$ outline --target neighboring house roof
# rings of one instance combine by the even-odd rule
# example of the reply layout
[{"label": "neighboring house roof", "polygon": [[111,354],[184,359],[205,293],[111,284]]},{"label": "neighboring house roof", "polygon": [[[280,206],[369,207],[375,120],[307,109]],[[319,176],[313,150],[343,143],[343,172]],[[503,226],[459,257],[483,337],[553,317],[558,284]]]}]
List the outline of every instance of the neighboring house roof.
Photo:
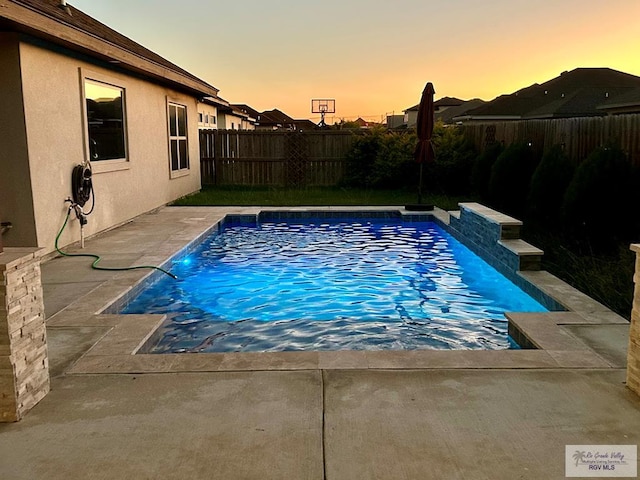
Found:
[{"label": "neighboring house roof", "polygon": [[618,96],[613,98],[613,99],[598,106],[598,110],[609,112],[620,111],[626,113],[634,112],[635,113],[640,113],[640,87]]},{"label": "neighboring house roof", "polygon": [[441,112],[435,112],[435,119],[440,120],[444,123],[452,123],[453,119],[466,113],[470,110],[477,108],[485,104],[486,102],[480,99],[473,99],[468,101],[465,101],[459,105],[450,107]]},{"label": "neighboring house roof", "polygon": [[442,97],[442,98],[434,102],[434,107],[437,109],[443,107],[453,107],[458,106],[464,103],[464,100],[459,99],[454,97]]},{"label": "neighboring house roof", "polygon": [[319,128],[316,124],[307,119],[294,119],[278,109],[273,109],[271,110],[257,113],[256,122],[256,127],[264,127],[277,129],[304,130],[309,130]]},{"label": "neighboring house roof", "polygon": [[[441,108],[450,107],[456,107],[462,105],[466,101],[453,97],[442,97],[442,98],[434,102],[434,108],[436,112]],[[403,111],[405,112],[412,111],[417,111],[420,105],[418,104]]]},{"label": "neighboring house roof", "polygon": [[308,119],[296,119],[295,122],[295,126],[296,130],[314,130],[319,128],[317,124]]},{"label": "neighboring house roof", "polygon": [[295,120],[283,112],[277,109],[273,109],[271,110],[260,113],[261,122],[269,121],[268,122],[284,124],[293,123]]},{"label": "neighboring house roof", "polygon": [[640,87],[640,77],[607,68],[578,68],[568,72],[564,72],[559,76],[542,84],[535,84],[508,95],[502,95],[484,105],[469,111],[465,115],[457,116],[461,120],[558,118],[576,117],[602,115],[598,107],[605,102],[614,102],[616,98],[626,94]]},{"label": "neighboring house roof", "polygon": [[15,31],[39,38],[105,62],[112,68],[121,68],[151,77],[160,83],[165,84],[203,96],[217,97],[218,89],[125,36],[119,33],[72,6],[58,0],[5,0],[0,7],[0,31]]},{"label": "neighboring house roof", "polygon": [[295,128],[295,120],[278,109],[271,110],[258,113],[256,119],[256,127],[281,128]]},{"label": "neighboring house roof", "polygon": [[244,112],[245,113],[250,117],[254,119],[257,119],[260,114],[258,111],[249,106],[245,104],[231,104],[232,107]]}]

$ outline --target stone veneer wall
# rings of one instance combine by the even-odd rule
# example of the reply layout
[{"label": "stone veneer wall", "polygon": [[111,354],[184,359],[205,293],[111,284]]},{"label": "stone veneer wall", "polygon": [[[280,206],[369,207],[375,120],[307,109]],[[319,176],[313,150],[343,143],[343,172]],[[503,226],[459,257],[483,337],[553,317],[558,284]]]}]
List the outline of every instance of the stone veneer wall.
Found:
[{"label": "stone veneer wall", "polygon": [[477,203],[459,203],[460,211],[453,213],[450,219],[450,227],[464,243],[478,253],[502,273],[507,274],[520,270],[539,270],[541,257],[543,252],[525,243],[520,240],[520,230],[522,222],[513,218]]},{"label": "stone veneer wall", "polygon": [[43,296],[38,249],[28,248],[6,248],[0,255],[0,422],[18,421],[49,392],[50,387]]},{"label": "stone veneer wall", "polygon": [[520,239],[520,230],[522,222],[478,203],[459,203],[460,211],[449,212],[449,222],[447,229],[459,240],[515,284],[540,303],[550,310],[555,311],[565,310],[556,300],[543,292],[524,277],[518,274],[522,271],[535,271],[540,270],[542,257],[544,252]]},{"label": "stone veneer wall", "polygon": [[627,361],[627,376],[626,378],[627,386],[637,394],[640,395],[640,244],[634,244],[630,247],[636,254],[635,271],[634,280],[635,286],[630,328]]}]

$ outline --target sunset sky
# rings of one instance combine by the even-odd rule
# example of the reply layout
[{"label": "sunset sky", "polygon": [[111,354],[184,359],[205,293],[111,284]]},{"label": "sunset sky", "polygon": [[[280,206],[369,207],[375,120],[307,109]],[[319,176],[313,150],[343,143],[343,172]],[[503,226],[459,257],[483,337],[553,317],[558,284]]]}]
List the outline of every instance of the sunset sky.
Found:
[{"label": "sunset sky", "polygon": [[608,67],[640,76],[640,0],[348,0],[242,0],[236,1],[170,0],[71,0],[67,2],[220,89],[220,96],[233,103],[245,103],[260,111],[277,108],[296,118],[314,118],[310,111],[311,98],[336,98],[335,120],[362,117],[373,122],[417,104],[426,81],[433,82],[437,99],[445,96],[490,99],[535,83],[541,83],[577,67]]}]

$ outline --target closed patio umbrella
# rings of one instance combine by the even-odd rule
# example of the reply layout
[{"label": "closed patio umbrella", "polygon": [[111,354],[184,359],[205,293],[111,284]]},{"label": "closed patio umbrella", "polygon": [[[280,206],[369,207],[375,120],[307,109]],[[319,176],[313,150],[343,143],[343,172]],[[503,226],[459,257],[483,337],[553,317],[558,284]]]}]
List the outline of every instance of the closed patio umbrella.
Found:
[{"label": "closed patio umbrella", "polygon": [[419,167],[418,205],[406,205],[406,210],[431,210],[433,205],[422,204],[423,168],[425,164],[432,163],[435,158],[435,151],[432,143],[432,139],[434,124],[434,97],[435,91],[432,83],[428,82],[423,90],[418,110],[417,123],[417,130],[418,142],[414,153],[414,157]]}]

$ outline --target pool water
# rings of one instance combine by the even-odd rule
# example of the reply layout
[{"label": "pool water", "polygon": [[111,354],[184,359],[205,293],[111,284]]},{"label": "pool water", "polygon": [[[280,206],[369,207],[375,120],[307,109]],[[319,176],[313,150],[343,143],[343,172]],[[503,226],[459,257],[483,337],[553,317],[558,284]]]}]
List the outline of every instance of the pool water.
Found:
[{"label": "pool water", "polygon": [[186,352],[229,352],[307,350],[454,349],[497,349],[518,348],[507,335],[506,311],[547,311],[543,307],[433,222],[404,222],[400,219],[322,219],[263,222],[252,225],[228,223],[208,238],[190,255],[175,262],[171,269],[179,279],[162,278],[142,292],[124,308],[123,313],[166,313],[171,319],[161,331],[162,338],[151,350],[155,353]]}]

